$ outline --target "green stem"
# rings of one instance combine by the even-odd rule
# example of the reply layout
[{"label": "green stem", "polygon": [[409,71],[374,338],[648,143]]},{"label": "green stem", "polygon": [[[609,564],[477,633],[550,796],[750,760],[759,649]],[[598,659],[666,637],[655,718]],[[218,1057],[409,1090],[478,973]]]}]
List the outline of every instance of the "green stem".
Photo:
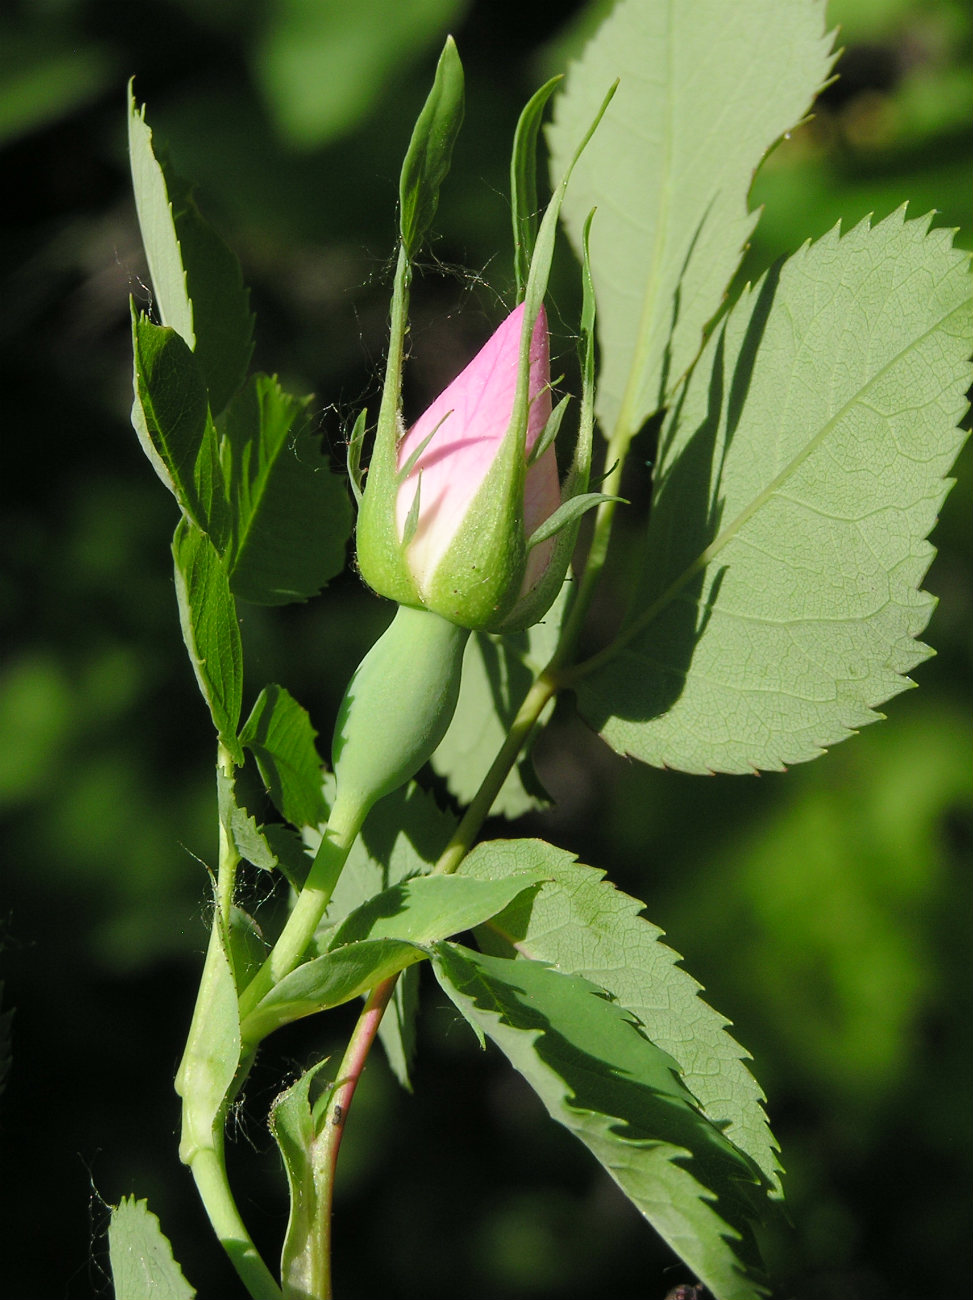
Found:
[{"label": "green stem", "polygon": [[251,1050],[258,1044],[247,1041],[246,1021],[262,998],[286,975],[296,968],[310,943],[328,905],[335,885],[368,811],[359,805],[351,806],[342,799],[339,790],[329,821],[301,892],[276,943],[261,967],[240,997],[240,1012],[246,1049]]},{"label": "green stem", "polygon": [[[615,499],[601,501],[597,509],[592,539],[582,575],[578,582],[574,599],[562,630],[558,645],[546,671],[555,675],[571,661],[596,588],[607,560],[615,512],[619,501]],[[608,443],[606,460],[612,466],[604,478],[600,490],[610,498],[618,498],[620,491],[625,455],[631,439]]]},{"label": "green stem", "polygon": [[[227,996],[233,1004],[233,975],[228,961],[230,916],[239,856],[228,828],[221,819],[219,830],[219,859],[214,911],[207,951],[185,1051],[176,1079],[176,1090],[183,1099],[180,1157],[189,1166],[213,1229],[254,1300],[281,1300],[281,1290],[259,1254],[241,1218],[230,1188],[224,1162],[223,1125],[227,1108],[240,1079],[239,1058],[231,1066],[228,1061],[229,1041],[236,1047],[235,1027],[231,1038],[227,1033]],[[221,744],[218,753],[219,777],[232,782],[235,763]]]},{"label": "green stem", "polygon": [[282,1291],[259,1254],[242,1220],[227,1182],[222,1153],[211,1147],[197,1149],[189,1164],[198,1190],[211,1223],[230,1260],[253,1300],[282,1300]]},{"label": "green stem", "polygon": [[443,851],[433,870],[438,874],[453,874],[469,851],[518,755],[536,726],[545,707],[556,692],[558,685],[556,678],[545,671],[534,681],[521,706],[496,757],[449,843]]}]

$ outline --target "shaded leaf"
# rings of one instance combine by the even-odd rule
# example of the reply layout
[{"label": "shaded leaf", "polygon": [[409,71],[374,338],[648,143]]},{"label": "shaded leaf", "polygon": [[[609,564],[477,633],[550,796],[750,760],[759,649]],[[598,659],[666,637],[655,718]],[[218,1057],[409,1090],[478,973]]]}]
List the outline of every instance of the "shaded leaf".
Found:
[{"label": "shaded leaf", "polygon": [[679,966],[680,956],[661,941],[663,932],[642,917],[642,903],[614,888],[602,871],[576,862],[572,855],[539,840],[488,841],[478,845],[460,866],[458,875],[496,880],[532,867],[549,877],[537,890],[523,896],[476,933],[481,946],[493,955],[541,960],[600,985],[639,1020],[651,1041],[676,1061],[682,1080],[710,1121],[759,1166],[770,1182],[779,1187],[776,1144],[766,1122],[763,1093],[746,1066],[746,1053],[727,1031],[727,1020],[700,998],[701,985]]},{"label": "shaded leaf", "polygon": [[306,403],[283,392],[275,378],[256,374],[234,398],[221,420],[223,465],[231,508],[232,534],[227,550],[227,568],[235,595],[256,604],[275,605],[304,600],[318,593],[344,566],[346,544],[351,528],[351,509],[343,481],[330,471],[330,464],[308,426]]},{"label": "shaded leaf", "polygon": [[475,1030],[493,1040],[538,1094],[552,1118],[572,1131],[590,1150],[636,1206],[719,1300],[757,1300],[765,1294],[751,1221],[759,1216],[765,1189],[758,1170],[698,1109],[679,1081],[672,1058],[644,1037],[626,1010],[613,1003],[597,985],[534,961],[511,960],[478,954],[454,944],[436,944],[433,966],[442,987]]},{"label": "shaded leaf", "polygon": [[235,605],[220,558],[207,536],[184,517],[176,528],[172,545],[175,567],[176,590],[183,637],[200,687],[221,741],[237,765],[243,763],[243,752],[236,734],[242,702],[242,646]]},{"label": "shaded leaf", "polygon": [[327,819],[327,812],[322,790],[321,761],[315,745],[316,733],[305,709],[281,686],[273,684],[264,687],[240,733],[241,743],[253,753],[268,793],[281,814],[295,826],[317,825]]},{"label": "shaded leaf", "polygon": [[166,167],[167,186],[172,202],[173,215],[192,305],[196,355],[205,378],[212,415],[218,416],[246,379],[253,348],[254,318],[249,306],[249,295],[238,259],[199,212],[190,186]]},{"label": "shaded leaf", "polygon": [[614,748],[649,762],[695,772],[773,769],[809,759],[879,716],[874,708],[911,684],[905,674],[930,653],[917,639],[929,619],[935,600],[919,588],[934,551],[926,540],[948,489],[947,474],[966,435],[955,427],[967,405],[971,281],[968,255],[951,248],[951,234],[897,212],[871,229],[866,221],[842,237],[837,230],[804,248],[746,292],[708,343],[661,435],[653,512],[629,621],[617,645],[577,683],[580,711]]},{"label": "shaded leaf", "polygon": [[115,1300],[191,1300],[197,1293],[187,1281],[173,1257],[171,1244],[162,1232],[157,1216],[148,1210],[147,1201],[126,1196],[112,1211],[108,1233],[110,1262]]},{"label": "shaded leaf", "polygon": [[585,219],[597,207],[591,234],[591,261],[597,299],[601,364],[596,411],[605,434],[623,445],[667,398],[698,352],[704,327],[717,311],[758,215],[748,211],[747,196],[754,171],[772,144],[800,121],[829,72],[831,38],[823,34],[824,4],[817,0],[784,4],[771,0],[729,5],[723,0],[690,0],[670,5],[621,0],[568,73],[549,133],[552,176],[558,178],[609,84],[620,78],[618,93],[578,164],[564,203],[564,220],[580,257]]}]

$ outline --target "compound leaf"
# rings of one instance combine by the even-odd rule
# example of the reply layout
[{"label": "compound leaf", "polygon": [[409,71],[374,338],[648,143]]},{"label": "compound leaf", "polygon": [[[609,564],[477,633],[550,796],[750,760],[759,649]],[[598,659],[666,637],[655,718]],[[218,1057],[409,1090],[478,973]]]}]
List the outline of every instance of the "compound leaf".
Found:
[{"label": "compound leaf", "polygon": [[477,954],[456,944],[435,944],[433,967],[444,990],[479,1035],[491,1038],[536,1091],[552,1118],[573,1132],[591,1151],[624,1192],[719,1300],[757,1300],[765,1293],[751,1222],[759,1215],[765,1188],[758,1170],[701,1112],[680,1082],[674,1060],[645,1037],[631,1015],[591,982],[532,960],[514,960]]}]

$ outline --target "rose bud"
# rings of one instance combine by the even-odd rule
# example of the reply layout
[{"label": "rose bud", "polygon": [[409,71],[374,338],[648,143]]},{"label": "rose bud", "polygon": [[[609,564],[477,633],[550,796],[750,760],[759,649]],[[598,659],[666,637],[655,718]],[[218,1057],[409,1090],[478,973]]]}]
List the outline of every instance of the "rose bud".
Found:
[{"label": "rose bud", "polygon": [[358,558],[362,576],[377,592],[405,605],[427,609],[462,627],[495,630],[526,626],[540,618],[554,599],[564,574],[549,573],[555,548],[554,536],[532,541],[535,531],[562,506],[553,438],[532,458],[531,453],[551,418],[549,351],[546,316],[542,307],[530,338],[526,408],[517,401],[525,307],[521,304],[507,317],[477,355],[406,433],[398,436],[392,453],[393,431],[379,432],[361,504],[357,536]]}]

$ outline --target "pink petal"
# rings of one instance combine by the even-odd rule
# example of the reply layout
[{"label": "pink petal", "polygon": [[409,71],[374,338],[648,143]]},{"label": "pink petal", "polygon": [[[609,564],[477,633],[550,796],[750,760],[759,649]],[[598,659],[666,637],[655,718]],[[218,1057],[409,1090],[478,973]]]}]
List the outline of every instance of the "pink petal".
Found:
[{"label": "pink petal", "polygon": [[[421,588],[424,579],[432,574],[466,516],[469,506],[493,463],[510,421],[516,389],[523,304],[514,309],[464,370],[424,412],[400,442],[398,457],[400,467],[430,433],[432,437],[398,492],[396,510],[398,531],[402,537],[421,471],[420,519],[409,548],[409,565]],[[549,354],[546,314],[540,310],[531,341],[527,449],[533,446],[550,415]],[[557,471],[552,448],[528,471],[525,505],[526,535],[559,504],[559,495],[551,508],[551,477],[556,489]],[[533,524],[530,519],[543,509],[543,515]]]}]

